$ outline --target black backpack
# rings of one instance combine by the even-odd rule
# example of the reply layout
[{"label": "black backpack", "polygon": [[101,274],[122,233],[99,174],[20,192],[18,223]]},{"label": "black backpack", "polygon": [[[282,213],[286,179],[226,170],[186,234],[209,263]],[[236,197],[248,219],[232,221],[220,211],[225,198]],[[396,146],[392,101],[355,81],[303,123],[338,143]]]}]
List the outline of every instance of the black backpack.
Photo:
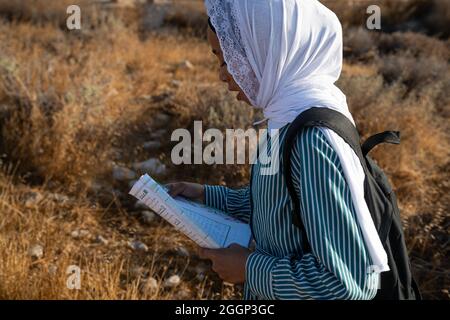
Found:
[{"label": "black backpack", "polygon": [[291,175],[291,152],[293,143],[302,128],[317,126],[326,127],[334,131],[350,145],[359,158],[365,173],[364,189],[365,199],[382,243],[387,254],[390,271],[381,273],[380,286],[375,299],[386,300],[421,300],[421,294],[411,272],[411,267],[403,232],[397,200],[392,188],[383,172],[367,154],[377,145],[383,143],[400,144],[400,133],[395,131],[388,131],[371,136],[361,145],[358,132],[354,125],[342,113],[326,108],[311,108],[298,116],[291,124],[284,139],[283,156],[284,175],[289,192],[294,204],[293,224],[302,230],[304,248],[304,252],[312,252],[300,216],[300,203],[294,188]]}]

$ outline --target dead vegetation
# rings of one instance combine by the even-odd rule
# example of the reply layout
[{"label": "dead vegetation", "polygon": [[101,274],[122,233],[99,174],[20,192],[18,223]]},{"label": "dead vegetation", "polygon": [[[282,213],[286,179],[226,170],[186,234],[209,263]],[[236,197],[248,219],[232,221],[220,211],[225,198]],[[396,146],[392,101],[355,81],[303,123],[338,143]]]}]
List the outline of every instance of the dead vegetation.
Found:
[{"label": "dead vegetation", "polygon": [[[204,18],[201,6],[191,3],[189,10],[174,10],[167,18],[161,31],[144,32],[133,17],[139,17],[139,12],[106,15],[93,6],[86,9],[89,28],[73,32],[64,30],[65,2],[44,6],[48,1],[35,1],[33,5],[24,6],[21,0],[0,1],[0,252],[0,298],[7,299],[201,299],[210,298],[235,299],[241,297],[241,288],[222,283],[195,254],[191,243],[158,218],[136,206],[128,194],[129,183],[112,179],[113,167],[131,167],[134,162],[154,158],[167,166],[167,171],[160,178],[167,181],[187,179],[200,182],[237,186],[246,182],[249,169],[245,166],[175,166],[170,163],[170,136],[173,129],[183,127],[193,130],[193,121],[202,119],[204,128],[248,128],[256,116],[251,109],[238,103],[226,91],[217,79],[216,63],[204,39]],[[363,1],[352,2],[323,1],[335,10],[344,22],[346,64],[339,85],[348,96],[349,104],[364,137],[388,129],[399,129],[402,133],[402,145],[380,147],[372,154],[390,176],[398,194],[413,265],[425,297],[431,299],[448,299],[448,236],[449,184],[450,50],[445,28],[439,26],[447,21],[445,1],[380,1],[386,10],[387,32],[370,32],[361,27],[365,11]],[[66,268],[71,265],[81,266],[82,274],[82,290],[68,290]],[[43,255],[30,256],[30,248],[42,245]],[[167,281],[174,274],[181,278],[176,288]],[[158,144],[152,148],[143,148],[150,139]],[[132,246],[134,240],[146,246]],[[419,26],[408,27],[414,20]]]}]

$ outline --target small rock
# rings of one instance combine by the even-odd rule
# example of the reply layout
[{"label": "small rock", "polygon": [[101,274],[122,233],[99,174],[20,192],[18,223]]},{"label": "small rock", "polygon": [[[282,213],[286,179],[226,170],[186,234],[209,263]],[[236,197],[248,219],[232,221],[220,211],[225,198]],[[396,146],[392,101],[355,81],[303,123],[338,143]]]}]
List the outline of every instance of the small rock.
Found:
[{"label": "small rock", "polygon": [[152,96],[150,95],[142,95],[144,96],[140,96],[139,99],[144,100],[152,100]]},{"label": "small rock", "polygon": [[108,97],[112,96],[116,96],[120,93],[115,89],[114,88],[108,92],[107,95]]},{"label": "small rock", "polygon": [[101,235],[97,235],[96,240],[96,242],[103,245],[107,245],[108,244],[108,240],[106,239]]},{"label": "small rock", "polygon": [[178,63],[178,68],[182,69],[193,70],[195,69],[195,66],[188,60],[184,60],[184,61],[179,64]]},{"label": "small rock", "polygon": [[180,284],[181,280],[179,276],[178,275],[174,275],[170,277],[164,282],[164,287],[175,287]]},{"label": "small rock", "polygon": [[67,196],[62,194],[54,193],[55,194],[50,194],[48,198],[56,202],[61,204],[64,203],[68,202],[71,199]]},{"label": "small rock", "polygon": [[117,166],[113,168],[113,178],[118,181],[126,181],[135,179],[137,175],[136,174],[135,172],[127,168]]},{"label": "small rock", "polygon": [[156,218],[156,216],[153,212],[146,210],[141,212],[141,217],[144,223],[149,224]]},{"label": "small rock", "polygon": [[168,7],[169,6],[160,4],[161,0],[148,0],[143,8],[142,12],[143,18],[144,16],[143,22],[143,26],[142,24],[144,30],[155,30],[161,28],[167,15]]},{"label": "small rock", "polygon": [[139,266],[135,266],[130,269],[129,274],[132,279],[136,279],[140,277],[142,278],[144,275],[144,270],[143,268]]},{"label": "small rock", "polygon": [[71,232],[71,234],[72,238],[76,239],[80,239],[85,237],[89,235],[89,232],[86,230],[75,230]]},{"label": "small rock", "polygon": [[50,264],[52,265],[49,265],[48,269],[48,273],[52,276],[55,276],[57,272],[58,269],[56,265]]},{"label": "small rock", "polygon": [[44,253],[44,249],[43,246],[36,244],[38,245],[32,245],[34,246],[30,247],[29,252],[28,251],[30,257],[31,257],[34,259],[38,259],[42,258]]},{"label": "small rock", "polygon": [[171,118],[170,115],[169,115],[165,113],[159,113],[155,116],[154,120],[155,118],[156,123],[161,124],[159,125],[164,125],[170,122]]},{"label": "small rock", "polygon": [[171,82],[171,83],[175,88],[179,88],[181,86],[182,82],[178,80],[173,79]]},{"label": "small rock", "polygon": [[185,247],[181,246],[176,249],[178,255],[184,257],[189,257],[190,255],[189,251],[185,248]]},{"label": "small rock", "polygon": [[176,293],[177,299],[184,300],[188,300],[192,298],[192,292],[188,289],[185,288],[180,290]]},{"label": "small rock", "polygon": [[136,251],[142,251],[147,252],[148,250],[148,246],[143,243],[139,241],[133,241],[129,243],[130,248]]},{"label": "small rock", "polygon": [[143,280],[140,282],[139,289],[141,293],[150,293],[155,292],[158,288],[159,287],[158,282],[155,278],[151,277],[150,278]]},{"label": "small rock", "polygon": [[154,158],[153,158],[146,161],[138,163],[133,164],[133,168],[136,170],[141,170],[139,171],[148,172],[157,175],[163,175],[166,171],[166,166],[159,161],[158,159]]},{"label": "small rock", "polygon": [[158,141],[148,141],[143,144],[143,148],[146,150],[152,150],[157,149],[161,147],[161,143]]},{"label": "small rock", "polygon": [[43,199],[43,195],[37,192],[30,192],[26,194],[25,203],[25,207],[28,208],[32,208],[36,206]]},{"label": "small rock", "polygon": [[168,132],[164,129],[160,129],[155,131],[154,131],[150,133],[150,138],[153,139],[160,139],[164,138],[164,137],[167,133]]}]

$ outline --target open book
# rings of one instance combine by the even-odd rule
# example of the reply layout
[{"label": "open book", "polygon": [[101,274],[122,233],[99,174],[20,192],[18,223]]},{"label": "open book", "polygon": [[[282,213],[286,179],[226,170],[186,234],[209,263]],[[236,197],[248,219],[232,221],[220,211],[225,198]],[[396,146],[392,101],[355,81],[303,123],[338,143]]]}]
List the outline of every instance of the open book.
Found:
[{"label": "open book", "polygon": [[249,225],[221,211],[186,199],[182,197],[172,198],[167,192],[165,188],[152,179],[149,175],[145,174],[135,183],[129,193],[144,203],[150,208],[170,223],[178,230],[182,232],[200,246],[206,248],[224,248],[234,243],[248,248],[251,238],[251,233]]}]

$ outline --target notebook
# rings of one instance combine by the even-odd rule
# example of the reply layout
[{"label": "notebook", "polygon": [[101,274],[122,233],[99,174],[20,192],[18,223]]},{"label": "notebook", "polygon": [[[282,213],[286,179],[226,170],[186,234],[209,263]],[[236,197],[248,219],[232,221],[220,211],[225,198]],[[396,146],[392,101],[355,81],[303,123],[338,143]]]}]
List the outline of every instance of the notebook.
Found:
[{"label": "notebook", "polygon": [[143,202],[150,208],[166,220],[178,230],[202,247],[207,248],[224,248],[233,243],[246,247],[250,246],[251,234],[249,225],[217,209],[203,205],[179,196],[174,198],[169,195],[165,187],[156,182],[156,181],[146,173],[135,183],[129,193],[131,195]]}]

